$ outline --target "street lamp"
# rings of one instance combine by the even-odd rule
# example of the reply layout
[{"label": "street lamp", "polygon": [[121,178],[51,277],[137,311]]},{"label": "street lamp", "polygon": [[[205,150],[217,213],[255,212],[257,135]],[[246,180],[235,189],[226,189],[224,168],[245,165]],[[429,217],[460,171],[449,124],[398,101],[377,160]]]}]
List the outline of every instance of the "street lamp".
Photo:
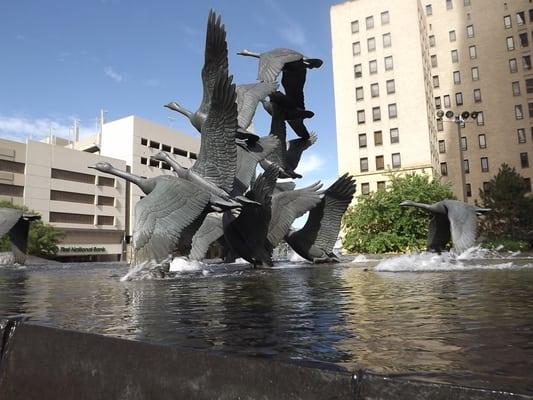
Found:
[{"label": "street lamp", "polygon": [[[480,112],[476,111],[468,112],[470,111],[464,111],[461,113],[455,112],[451,110],[443,111],[445,110],[439,110],[435,113],[438,121],[452,122],[456,124],[457,128],[458,139],[459,149],[459,164],[461,176],[463,199],[464,202],[467,202],[466,180],[464,166],[464,160],[462,144],[462,140],[461,129],[465,123],[469,122],[473,122],[477,119]],[[471,121],[467,121],[470,117]]]}]

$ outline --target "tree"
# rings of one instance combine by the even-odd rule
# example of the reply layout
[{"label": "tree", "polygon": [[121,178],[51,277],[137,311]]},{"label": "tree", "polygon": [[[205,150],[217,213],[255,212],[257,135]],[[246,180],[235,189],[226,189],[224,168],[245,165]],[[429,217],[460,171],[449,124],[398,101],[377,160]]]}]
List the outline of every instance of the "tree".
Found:
[{"label": "tree", "polygon": [[489,181],[484,190],[480,190],[479,192],[483,207],[490,208],[491,212],[486,214],[485,218],[481,224],[481,230],[488,239],[502,239],[527,240],[528,234],[533,228],[533,198],[528,197],[529,185],[521,175],[517,173],[515,169],[504,163],[500,167],[498,173]]},{"label": "tree", "polygon": [[401,207],[400,202],[410,200],[426,203],[433,203],[445,199],[454,198],[449,184],[444,184],[438,178],[431,179],[428,175],[412,174],[405,175],[391,174],[388,190],[373,192],[368,195],[360,195],[356,204],[348,209],[343,219],[343,226],[345,233],[342,247],[352,252],[368,252],[373,253],[394,252],[425,249],[427,240],[428,215],[422,211],[411,207]]},{"label": "tree", "polygon": [[[64,232],[48,224],[46,224],[40,220],[35,220],[30,223],[30,227],[28,235],[28,254],[43,257],[49,257],[55,255],[58,250],[58,244],[64,236]],[[0,208],[14,208],[29,212],[28,207],[19,206],[15,205],[8,201],[0,200]],[[8,236],[6,233],[0,240],[0,251],[9,251],[11,248]]]}]

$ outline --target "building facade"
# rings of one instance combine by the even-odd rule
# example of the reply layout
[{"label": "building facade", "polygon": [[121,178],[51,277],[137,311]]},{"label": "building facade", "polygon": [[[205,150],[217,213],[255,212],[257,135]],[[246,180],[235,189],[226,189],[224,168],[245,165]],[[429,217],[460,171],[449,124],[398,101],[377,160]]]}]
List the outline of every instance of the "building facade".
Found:
[{"label": "building facade", "polygon": [[[355,0],[332,6],[331,11],[332,44],[339,164],[340,173],[350,172],[357,176],[363,193],[384,188],[389,165],[393,170],[423,172],[441,176],[451,183],[456,197],[474,201],[479,199],[479,192],[504,163],[511,165],[530,182],[532,175],[528,160],[533,154],[533,78],[530,46],[533,24],[533,7],[526,0],[490,2],[490,8],[484,0],[443,0],[433,1]],[[441,118],[436,117],[439,110],[452,112]],[[466,181],[463,187],[461,167]],[[457,119],[462,113],[466,118]]]}]

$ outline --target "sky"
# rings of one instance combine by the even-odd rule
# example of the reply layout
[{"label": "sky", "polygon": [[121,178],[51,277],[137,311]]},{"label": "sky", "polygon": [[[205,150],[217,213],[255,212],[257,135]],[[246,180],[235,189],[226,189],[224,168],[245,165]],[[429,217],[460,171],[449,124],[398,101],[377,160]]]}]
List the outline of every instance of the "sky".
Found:
[{"label": "sky", "polygon": [[[323,67],[308,71],[305,90],[306,108],[315,112],[315,118],[306,121],[308,129],[317,132],[318,142],[306,151],[297,171],[305,177],[298,182],[299,187],[321,179],[327,187],[337,176],[337,159],[329,13],[330,5],[339,1],[313,0],[282,1],[278,0],[210,0],[173,1],[79,0],[27,0],[2,2],[0,16],[0,137],[12,140],[40,139],[48,135],[50,128],[58,136],[68,137],[74,118],[80,121],[82,137],[94,134],[100,109],[106,109],[106,120],[114,120],[130,115],[137,115],[195,136],[199,135],[186,118],[163,107],[169,101],[175,100],[195,111],[202,97],[201,72],[208,12],[212,8],[221,14],[227,32],[230,72],[237,84],[256,82],[257,76],[257,59],[235,55],[243,48],[262,53],[278,46],[292,48],[309,57],[324,59]],[[270,119],[260,105],[254,119],[255,131],[261,135],[268,135]],[[288,140],[296,137],[288,127]]]}]

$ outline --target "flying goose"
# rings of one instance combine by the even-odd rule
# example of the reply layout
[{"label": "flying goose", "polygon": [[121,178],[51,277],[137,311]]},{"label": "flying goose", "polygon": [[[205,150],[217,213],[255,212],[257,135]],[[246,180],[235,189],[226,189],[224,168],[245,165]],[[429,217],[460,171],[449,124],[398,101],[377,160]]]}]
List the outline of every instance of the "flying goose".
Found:
[{"label": "flying goose", "polygon": [[2,237],[8,233],[14,258],[14,262],[20,264],[24,264],[26,257],[28,236],[30,224],[30,222],[42,218],[38,215],[25,212],[22,210],[11,208],[0,208],[0,237]]},{"label": "flying goose", "polygon": [[457,200],[446,199],[433,204],[429,204],[419,203],[408,200],[400,203],[400,206],[409,207],[416,207],[428,212],[432,215],[428,228],[428,239],[427,250],[439,253],[444,250],[450,239],[456,252],[460,254],[475,244],[477,233],[477,216],[481,215],[491,210],[490,209],[477,207]]},{"label": "flying goose", "polygon": [[324,196],[318,205],[310,211],[308,219],[303,228],[295,232],[290,232],[285,239],[294,251],[307,260],[314,262],[334,262],[339,261],[337,257],[332,251],[338,236],[341,224],[342,217],[352,200],[356,189],[355,181],[353,177],[345,173],[327,189],[323,192]]},{"label": "flying goose", "polygon": [[236,89],[237,95],[238,121],[238,126],[245,130],[249,127],[252,122],[258,103],[269,95],[277,90],[278,86],[277,82],[271,82],[267,83],[263,82],[249,84],[237,85]]}]

